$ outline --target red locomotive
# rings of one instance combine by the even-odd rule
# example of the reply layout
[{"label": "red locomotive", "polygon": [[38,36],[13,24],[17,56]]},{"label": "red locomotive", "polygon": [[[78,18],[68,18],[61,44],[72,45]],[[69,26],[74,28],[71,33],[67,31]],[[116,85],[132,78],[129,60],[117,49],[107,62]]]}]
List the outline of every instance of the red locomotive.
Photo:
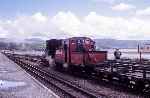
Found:
[{"label": "red locomotive", "polygon": [[87,37],[71,37],[73,38],[57,40],[55,39],[47,40],[46,45],[46,53],[47,53],[49,57],[48,60],[52,63],[54,59],[56,66],[58,66],[63,68],[82,67],[87,68],[85,67],[91,68],[95,66],[93,65],[97,65],[96,64],[104,62],[107,58],[107,52],[105,51],[96,51],[95,42],[91,39]]}]

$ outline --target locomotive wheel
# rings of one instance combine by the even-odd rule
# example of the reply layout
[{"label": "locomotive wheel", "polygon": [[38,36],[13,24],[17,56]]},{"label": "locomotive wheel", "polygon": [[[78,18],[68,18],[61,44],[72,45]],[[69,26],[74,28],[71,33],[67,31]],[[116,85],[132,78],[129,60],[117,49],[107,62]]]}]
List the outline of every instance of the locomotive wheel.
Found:
[{"label": "locomotive wheel", "polygon": [[66,71],[67,71],[69,67],[68,63],[61,63],[55,62],[56,66],[54,67],[59,70]]},{"label": "locomotive wheel", "polygon": [[67,63],[63,63],[62,66],[64,71],[68,71],[69,67],[69,64]]},{"label": "locomotive wheel", "polygon": [[46,57],[46,59],[50,67],[55,67],[56,63],[55,65],[55,61],[51,56],[47,56],[49,57]]},{"label": "locomotive wheel", "polygon": [[55,61],[56,66],[54,68],[58,69],[59,70],[63,69],[62,68],[62,63],[56,62]]}]

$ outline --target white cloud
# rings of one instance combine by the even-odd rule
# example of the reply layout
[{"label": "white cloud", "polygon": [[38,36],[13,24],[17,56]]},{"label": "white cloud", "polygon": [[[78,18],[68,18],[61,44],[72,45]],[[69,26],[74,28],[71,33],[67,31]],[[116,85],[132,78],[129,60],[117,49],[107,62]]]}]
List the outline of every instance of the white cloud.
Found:
[{"label": "white cloud", "polygon": [[88,29],[92,34],[95,37],[104,38],[108,38],[125,39],[142,39],[146,38],[147,35],[150,30],[148,27],[149,22],[147,20],[147,22],[137,18],[131,18],[127,19],[119,17],[110,17],[98,15],[95,13],[90,13],[89,15],[85,17],[85,21],[83,23],[87,25],[88,25],[87,31]]},{"label": "white cloud", "polygon": [[125,11],[137,8],[135,6],[130,4],[120,3],[121,4],[114,5],[112,8],[112,10],[121,11]]},{"label": "white cloud", "polygon": [[67,35],[73,36],[77,35],[81,35],[76,33],[80,33],[78,31],[81,24],[81,23],[78,17],[73,14],[74,13],[68,12],[66,13],[62,12],[58,12],[57,15],[55,15],[52,19],[52,21],[55,25],[56,26],[62,31],[65,32],[67,32]]},{"label": "white cloud", "polygon": [[7,37],[7,31],[5,31],[1,26],[0,28],[0,32],[1,30],[0,37]]},{"label": "white cloud", "polygon": [[115,3],[126,2],[137,1],[135,0],[91,0],[92,2],[101,3],[102,3],[115,4]]},{"label": "white cloud", "polygon": [[103,2],[111,4],[112,4],[117,0],[91,0],[94,2]]},{"label": "white cloud", "polygon": [[70,12],[58,12],[57,14],[52,17],[47,16],[42,14],[43,13],[36,13],[30,16],[20,16],[13,20],[0,20],[0,37],[6,37],[18,40],[18,39],[31,38],[41,38],[45,39],[54,38],[62,38],[76,36],[87,36],[95,38],[106,38],[127,39],[148,39],[150,38],[146,35],[150,35],[150,19],[144,19],[135,17],[131,17],[129,18],[104,16],[100,15],[95,12],[90,12],[87,16],[81,17],[77,17],[74,13]]},{"label": "white cloud", "polygon": [[139,15],[147,15],[145,16],[150,15],[150,7],[148,7],[142,10],[137,10],[136,14]]},{"label": "white cloud", "polygon": [[43,15],[41,15],[43,14],[39,12],[37,13],[36,13],[31,17],[37,21],[42,22],[43,22],[47,21],[47,17]]}]

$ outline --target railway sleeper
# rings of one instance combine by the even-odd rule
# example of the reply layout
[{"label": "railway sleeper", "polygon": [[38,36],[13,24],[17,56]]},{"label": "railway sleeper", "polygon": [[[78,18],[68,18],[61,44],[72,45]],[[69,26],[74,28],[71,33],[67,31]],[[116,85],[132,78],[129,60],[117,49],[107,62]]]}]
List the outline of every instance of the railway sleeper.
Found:
[{"label": "railway sleeper", "polygon": [[[127,87],[132,90],[138,92],[144,93],[146,94],[150,94],[150,81],[148,80],[143,80],[143,77],[142,79],[134,78],[135,77],[129,78],[128,76],[124,75],[119,75],[118,73],[112,72],[98,72],[100,71],[96,72],[92,75],[95,75],[96,77],[99,81],[103,80],[103,81],[111,83],[118,85],[124,85],[124,87]],[[26,67],[27,70],[32,70],[27,67],[27,66],[31,65],[20,60],[20,58],[12,56],[13,55],[6,55],[6,56],[15,62],[23,67]]]}]

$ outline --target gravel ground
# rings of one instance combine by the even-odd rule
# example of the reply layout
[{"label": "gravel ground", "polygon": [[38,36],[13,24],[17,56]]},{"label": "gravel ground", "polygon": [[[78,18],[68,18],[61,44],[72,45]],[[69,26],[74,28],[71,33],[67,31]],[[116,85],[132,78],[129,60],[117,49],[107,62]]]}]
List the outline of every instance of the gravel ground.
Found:
[{"label": "gravel ground", "polygon": [[103,94],[107,95],[111,98],[144,98],[144,97],[136,95],[122,91],[116,90],[115,86],[109,87],[106,86],[101,84],[95,83],[91,80],[86,80],[88,79],[81,78],[74,76],[66,74],[60,73],[62,72],[55,71],[49,68],[47,69],[48,68],[44,68],[45,70],[56,73],[57,75],[64,76],[62,77],[68,80],[74,81],[76,83],[85,87],[86,88],[91,89],[91,91],[99,92]]},{"label": "gravel ground", "polygon": [[102,83],[98,84],[99,83],[94,83],[93,81],[77,77],[71,76],[73,75],[69,76],[71,75],[61,73],[53,70],[47,67],[43,68],[47,71],[52,72],[54,72],[59,75],[68,80],[71,80],[80,85],[84,86],[86,88],[90,89],[92,91],[99,92],[104,94],[110,97],[111,98],[145,98],[141,96],[140,96],[125,92],[122,90],[116,90],[116,87],[114,86],[109,87],[109,86],[104,84],[104,86]]},{"label": "gravel ground", "polygon": [[0,98],[58,98],[58,96],[54,94],[51,90],[48,89],[32,77],[28,74],[21,68],[17,65],[7,58],[2,54],[0,54]]}]

